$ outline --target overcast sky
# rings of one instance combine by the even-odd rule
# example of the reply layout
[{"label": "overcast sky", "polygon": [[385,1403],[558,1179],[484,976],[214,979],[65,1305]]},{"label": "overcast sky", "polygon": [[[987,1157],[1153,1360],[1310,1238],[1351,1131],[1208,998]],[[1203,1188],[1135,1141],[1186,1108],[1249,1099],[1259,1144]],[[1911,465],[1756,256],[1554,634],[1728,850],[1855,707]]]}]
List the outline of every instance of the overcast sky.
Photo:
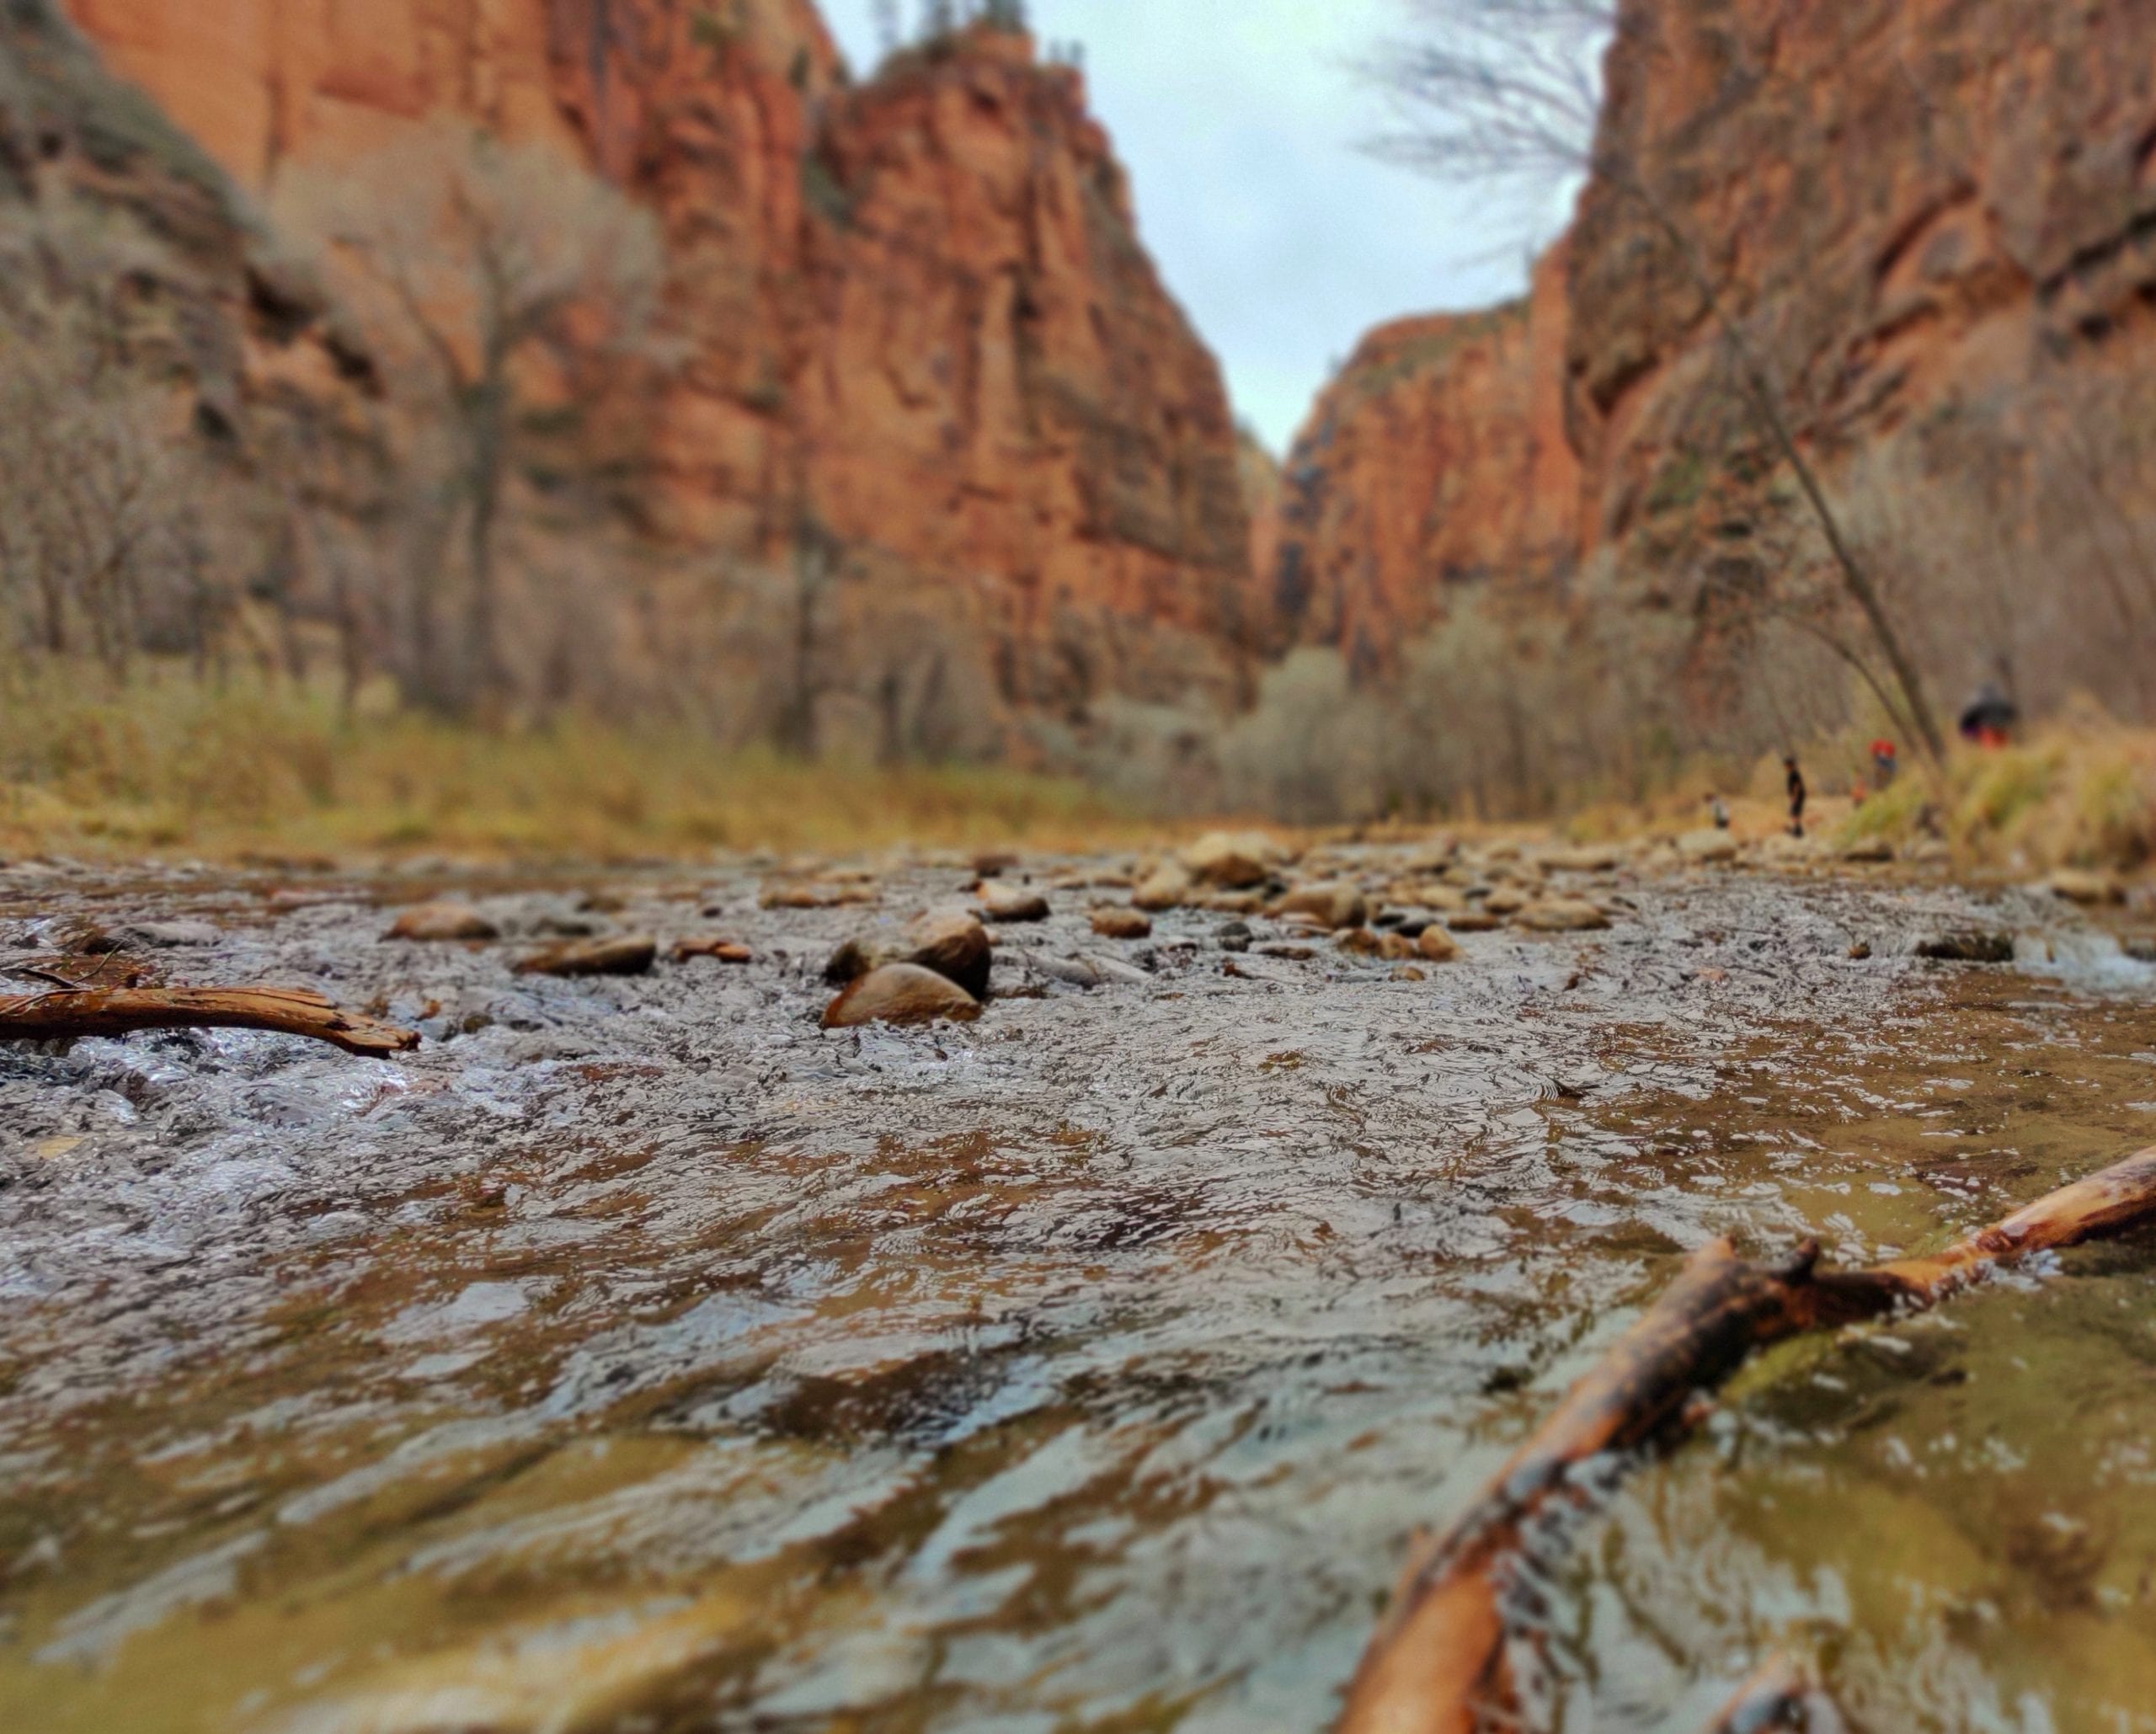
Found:
[{"label": "overcast sky", "polygon": [[[1044,39],[1082,42],[1093,101],[1133,176],[1143,234],[1171,288],[1225,364],[1237,410],[1276,451],[1284,451],[1326,376],[1370,326],[1406,313],[1481,307],[1520,292],[1526,277],[1517,222],[1477,223],[1473,199],[1363,156],[1357,144],[1386,125],[1386,108],[1349,65],[1401,23],[1401,0],[1032,0],[1035,32]],[[878,60],[871,0],[825,0],[825,10],[858,70]]]}]

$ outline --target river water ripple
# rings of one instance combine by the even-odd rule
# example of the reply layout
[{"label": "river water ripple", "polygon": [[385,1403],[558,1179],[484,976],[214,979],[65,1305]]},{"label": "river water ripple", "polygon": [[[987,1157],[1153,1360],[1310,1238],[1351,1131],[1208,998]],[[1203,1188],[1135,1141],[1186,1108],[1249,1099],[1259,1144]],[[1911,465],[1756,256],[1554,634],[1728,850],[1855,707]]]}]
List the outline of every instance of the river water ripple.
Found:
[{"label": "river water ripple", "polygon": [[[1622,915],[1611,932],[1548,939],[1481,935],[1422,983],[1343,957],[1223,959],[1219,915],[1177,913],[1142,944],[1092,938],[1083,862],[1043,863],[1057,915],[1007,940],[987,1016],[963,1030],[824,1033],[822,958],[862,922],[952,901],[964,876],[921,862],[879,867],[858,909],[765,911],[751,865],[464,888],[512,929],[570,922],[747,938],[759,961],[589,984],[515,977],[516,947],[415,948],[379,937],[412,883],[254,875],[0,875],[0,953],[54,949],[80,920],[206,919],[216,943],[157,958],[173,979],[301,984],[419,1022],[430,1039],[409,1061],[371,1064],[271,1035],[179,1035],[0,1054],[0,1726],[28,1731],[454,1731],[1319,1729],[1332,1712],[1417,1523],[1447,1518],[1701,1240],[1723,1231],[1767,1249],[1816,1233],[1844,1261],[1935,1243],[2156,1139],[2156,975],[2032,897],[1722,872],[1591,883]],[[1702,1439],[1639,1476],[1547,1566],[1549,1722],[1568,1734],[1685,1734],[1770,1649],[1817,1656],[1851,1716],[1874,1731],[2156,1731],[2156,1241],[2085,1252],[1907,1326],[1779,1350],[1737,1385]],[[2027,934],[2023,970],[1941,968],[1905,955],[1919,932],[1971,921]],[[1145,977],[1084,992],[1027,966],[1017,948],[1126,963]]]}]

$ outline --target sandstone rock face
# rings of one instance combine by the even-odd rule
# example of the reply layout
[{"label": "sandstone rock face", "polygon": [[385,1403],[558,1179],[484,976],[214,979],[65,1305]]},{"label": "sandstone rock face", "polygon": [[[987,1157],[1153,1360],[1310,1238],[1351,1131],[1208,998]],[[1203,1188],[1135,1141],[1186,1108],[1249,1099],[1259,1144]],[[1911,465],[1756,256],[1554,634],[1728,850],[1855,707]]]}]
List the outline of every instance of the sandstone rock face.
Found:
[{"label": "sandstone rock face", "polygon": [[[289,281],[264,245],[243,192],[201,147],[104,65],[54,0],[13,0],[0,9],[0,200],[31,221],[77,200],[97,217],[99,247],[127,260],[128,289],[120,332],[130,356],[170,387],[174,424],[214,431],[216,450],[245,449],[290,424],[297,407],[318,392],[354,401],[354,359],[325,342],[320,306],[307,286]],[[221,472],[205,506],[237,527],[245,504],[225,496]],[[338,429],[357,453],[368,446],[364,426]]]},{"label": "sandstone rock face", "polygon": [[[1637,163],[1702,248],[1817,448],[1830,465],[1876,436],[1949,406],[1967,410],[2145,331],[2156,263],[2137,240],[2156,202],[2150,151],[2156,101],[2143,72],[2156,41],[2156,19],[2141,7],[2060,8],[2041,0],[1864,0],[1792,13],[1763,0],[1692,0],[1674,8],[1627,0],[1603,125],[1604,146]],[[1717,340],[1650,211],[1614,184],[1598,180],[1584,193],[1570,249],[1566,355],[1574,437],[1593,477],[1585,533],[1597,542],[1652,532],[1653,518],[1680,509]],[[1730,174],[1737,163],[1779,165],[1774,173]]]},{"label": "sandstone rock face", "polygon": [[1407,319],[1373,332],[1321,397],[1289,459],[1276,508],[1278,520],[1257,534],[1277,641],[1337,644],[1365,671],[1388,665],[1401,636],[1426,628],[1445,613],[1449,592],[1500,577],[1514,590],[1562,578],[1577,556],[1580,471],[1566,429],[1564,408],[1565,254],[1559,249],[1543,261],[1531,299],[1486,313]]},{"label": "sandstone rock face", "polygon": [[1601,553],[1613,578],[1598,603],[1690,622],[1710,583],[1771,582],[1789,564],[1774,536],[1806,549],[1813,534],[1730,385],[1723,341],[1661,218],[1687,236],[1780,387],[1804,443],[1844,499],[1888,440],[1906,440],[1930,471],[1969,470],[1951,441],[1974,427],[2025,448],[2045,443],[2039,397],[2091,377],[2128,382],[2156,349],[2156,93],[2145,73],[2156,47],[2156,15],[2143,6],[2061,7],[2048,0],[1854,0],[1792,8],[1774,0],[1623,0],[1598,154],[1628,163],[1663,207],[1660,216],[1614,175],[1589,181],[1571,232],[1541,264],[1529,301],[1483,315],[1407,321],[1374,333],[1319,403],[1290,462],[1278,527],[1260,526],[1257,546],[1278,549],[1261,572],[1290,641],[1337,644],[1365,664],[1386,659],[1391,638],[1444,618],[1457,586],[1486,577],[1504,600],[1561,613],[1583,605],[1562,580]]},{"label": "sandstone rock face", "polygon": [[1028,38],[984,28],[896,59],[872,83],[854,87],[809,0],[65,0],[81,29],[249,189],[262,193],[289,164],[351,161],[443,115],[472,119],[514,138],[554,141],[659,211],[678,270],[671,317],[688,355],[659,420],[653,531],[675,551],[718,551],[785,567],[808,540],[834,542],[865,586],[925,597],[974,644],[1005,700],[1076,712],[1109,689],[1165,699],[1198,686],[1233,690],[1248,631],[1250,521],[1239,479],[1237,440],[1219,367],[1162,285],[1137,236],[1126,182],[1075,70],[1037,64]]},{"label": "sandstone rock face", "polygon": [[1011,697],[1061,705],[1105,683],[1165,698],[1187,681],[1187,640],[1241,641],[1250,538],[1234,424],[1217,365],[1163,288],[1137,239],[1127,183],[1070,68],[1036,67],[1025,38],[976,31],[954,51],[910,54],[832,106],[819,145],[829,189],[806,231],[820,323],[797,376],[798,460],[809,498],[841,538],[889,548],[925,569],[995,579],[984,600]]}]

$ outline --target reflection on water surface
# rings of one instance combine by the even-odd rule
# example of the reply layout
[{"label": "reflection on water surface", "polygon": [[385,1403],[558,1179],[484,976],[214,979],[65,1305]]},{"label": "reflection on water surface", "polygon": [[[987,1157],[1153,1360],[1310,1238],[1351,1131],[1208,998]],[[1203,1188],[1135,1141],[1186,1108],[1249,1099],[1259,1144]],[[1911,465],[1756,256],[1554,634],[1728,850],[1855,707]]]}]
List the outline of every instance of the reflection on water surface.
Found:
[{"label": "reflection on water surface", "polygon": [[[819,927],[782,969],[574,988],[513,983],[484,959],[376,958],[372,910],[330,909],[248,937],[256,963],[325,959],[356,987],[486,1020],[393,1073],[259,1038],[187,1038],[0,1059],[0,1107],[31,1118],[0,1201],[9,1313],[0,1362],[0,1726],[43,1730],[1299,1729],[1323,1725],[1417,1521],[1447,1516],[1701,1238],[1726,1230],[1766,1246],[1816,1231],[1847,1261],[1929,1244],[2156,1139],[2156,1007],[2136,976],[2103,991],[2005,974],[1849,962],[1848,940],[1907,919],[1900,904],[1849,888],[1705,882],[1637,888],[1638,920],[1584,942],[1489,937],[1428,984],[1331,962],[1223,979],[1198,915],[1150,989],[1005,1002],[970,1031],[825,1038],[808,1024]],[[2156,1730],[2156,1241],[2091,1251],[1903,1326],[1781,1349],[1744,1377],[1700,1442],[1637,1478],[1550,1570],[1552,1721],[1569,1734],[1690,1730],[1768,1648],[1817,1653],[1853,1717],[1872,1730]]]}]

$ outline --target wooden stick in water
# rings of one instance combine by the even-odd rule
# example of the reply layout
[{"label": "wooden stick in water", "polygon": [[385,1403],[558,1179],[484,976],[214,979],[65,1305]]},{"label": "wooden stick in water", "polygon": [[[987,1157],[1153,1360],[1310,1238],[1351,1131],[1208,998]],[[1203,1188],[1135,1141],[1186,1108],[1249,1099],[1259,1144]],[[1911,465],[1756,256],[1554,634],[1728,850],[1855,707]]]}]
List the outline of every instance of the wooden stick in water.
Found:
[{"label": "wooden stick in water", "polygon": [[1478,1734],[1519,1727],[1520,1695],[1510,1667],[1505,1598],[1537,1521],[1590,1497],[1587,1465],[1622,1470],[1628,1453],[1683,1438],[1697,1419],[1703,1394],[1724,1384],[1756,1350],[1797,1335],[1935,1305],[1996,1267],[2108,1235],[2156,1218],[2156,1148],[2049,1197],[1940,1253],[1855,1272],[1821,1272],[1816,1242],[1779,1266],[1747,1262],[1726,1239],[1702,1247],[1657,1302],[1585,1377],[1452,1528],[1415,1550],[1387,1615],[1353,1681],[1337,1734]]},{"label": "wooden stick in water", "polygon": [[0,1041],[49,1041],[93,1037],[115,1037],[144,1031],[189,1028],[237,1028],[287,1033],[318,1040],[361,1057],[382,1058],[417,1048],[419,1035],[343,1009],[323,996],[302,990],[252,987],[232,989],[166,989],[61,990],[0,1000]]}]

